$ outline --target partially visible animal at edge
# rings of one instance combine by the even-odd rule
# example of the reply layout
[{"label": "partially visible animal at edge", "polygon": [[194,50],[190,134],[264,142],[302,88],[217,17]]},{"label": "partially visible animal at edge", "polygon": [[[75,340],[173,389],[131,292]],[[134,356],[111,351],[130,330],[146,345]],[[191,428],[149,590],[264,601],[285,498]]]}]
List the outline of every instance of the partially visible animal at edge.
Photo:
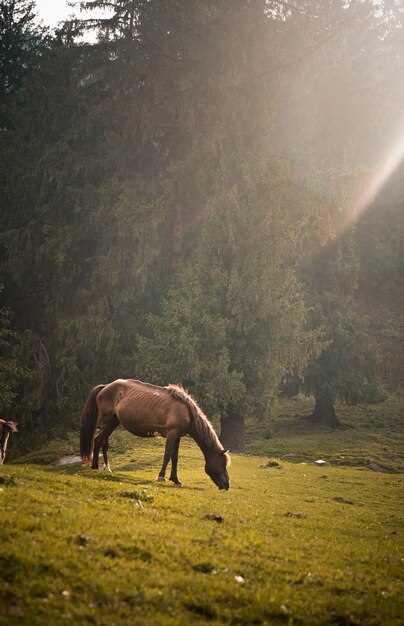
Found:
[{"label": "partially visible animal at edge", "polygon": [[6,452],[9,439],[11,432],[17,432],[17,426],[16,422],[10,420],[6,420],[0,417],[0,464],[3,464],[5,461]]},{"label": "partially visible animal at edge", "polygon": [[181,486],[177,473],[178,455],[181,437],[189,435],[194,439],[205,457],[205,471],[219,489],[229,489],[229,478],[227,468],[231,458],[223,447],[212,425],[191,395],[180,386],[174,385],[162,387],[132,379],[118,379],[106,385],[98,385],[91,390],[81,415],[80,445],[81,457],[84,463],[91,463],[92,469],[98,469],[99,453],[102,448],[106,468],[110,470],[108,459],[108,439],[119,423],[135,436],[148,437],[159,434],[166,438],[164,457],[158,480],[164,481],[167,467],[171,459],[171,472],[169,480],[177,486]]}]

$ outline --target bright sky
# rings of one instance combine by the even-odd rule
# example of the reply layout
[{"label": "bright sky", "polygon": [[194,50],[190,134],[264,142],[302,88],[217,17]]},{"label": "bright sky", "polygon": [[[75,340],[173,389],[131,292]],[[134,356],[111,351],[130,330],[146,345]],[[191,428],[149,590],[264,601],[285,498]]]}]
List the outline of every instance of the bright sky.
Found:
[{"label": "bright sky", "polygon": [[66,18],[74,12],[73,8],[68,6],[67,0],[36,0],[37,12],[39,17],[46,25],[55,26],[60,21]]}]

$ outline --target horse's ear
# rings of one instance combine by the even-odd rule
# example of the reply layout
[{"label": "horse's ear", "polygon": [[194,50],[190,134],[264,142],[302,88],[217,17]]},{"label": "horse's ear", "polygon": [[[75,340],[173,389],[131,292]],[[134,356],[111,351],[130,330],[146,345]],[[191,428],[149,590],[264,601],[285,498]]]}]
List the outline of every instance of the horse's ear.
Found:
[{"label": "horse's ear", "polygon": [[231,458],[229,453],[229,449],[228,451],[227,449],[223,451],[223,453],[225,458],[226,464],[226,468],[228,468],[230,466],[231,462]]},{"label": "horse's ear", "polygon": [[17,423],[13,421],[6,422],[10,428],[12,432],[18,432]]}]

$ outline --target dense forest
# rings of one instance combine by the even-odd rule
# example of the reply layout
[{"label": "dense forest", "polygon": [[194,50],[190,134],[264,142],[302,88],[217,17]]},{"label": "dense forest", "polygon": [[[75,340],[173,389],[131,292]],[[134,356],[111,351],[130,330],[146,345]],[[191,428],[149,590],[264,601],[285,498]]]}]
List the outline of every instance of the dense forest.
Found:
[{"label": "dense forest", "polygon": [[244,415],[254,415],[267,430],[279,396],[305,393],[315,399],[311,422],[339,427],[337,401],[351,403],[376,402],[403,387],[404,349],[404,165],[399,162],[404,153],[404,3],[396,0],[177,0],[92,0],[80,3],[79,15],[51,30],[37,19],[35,1],[0,0],[0,413],[18,420],[22,434],[77,427],[79,410],[91,386],[123,376],[162,384],[181,383],[195,395],[208,414],[220,419],[223,441],[234,449],[242,447]]}]

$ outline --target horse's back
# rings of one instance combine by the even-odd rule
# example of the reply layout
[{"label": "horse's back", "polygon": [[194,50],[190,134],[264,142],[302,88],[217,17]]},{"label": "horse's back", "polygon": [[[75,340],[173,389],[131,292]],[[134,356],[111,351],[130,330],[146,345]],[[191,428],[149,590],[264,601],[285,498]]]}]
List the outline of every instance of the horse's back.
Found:
[{"label": "horse's back", "polygon": [[146,433],[153,432],[158,432],[163,435],[172,428],[178,428],[182,431],[186,430],[190,424],[189,412],[186,406],[172,397],[166,388],[133,379],[121,380],[121,396],[116,405],[116,415],[123,426],[135,434],[142,436]]}]

